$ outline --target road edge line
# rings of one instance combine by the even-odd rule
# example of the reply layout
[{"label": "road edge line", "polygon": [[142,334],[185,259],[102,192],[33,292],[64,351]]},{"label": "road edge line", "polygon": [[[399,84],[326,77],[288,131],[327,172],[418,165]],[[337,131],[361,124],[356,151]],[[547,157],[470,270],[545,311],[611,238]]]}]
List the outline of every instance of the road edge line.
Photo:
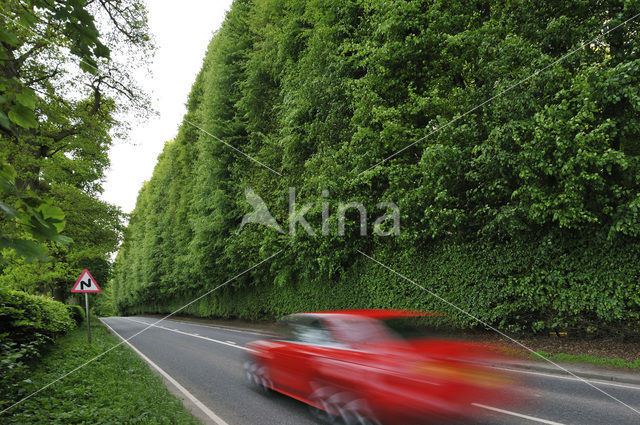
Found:
[{"label": "road edge line", "polygon": [[[193,414],[193,406],[197,407],[204,415],[210,419],[211,423],[218,425],[230,425],[219,417],[171,376],[151,360],[128,341],[126,340],[101,318],[100,321],[109,331],[120,339],[128,346],[157,373],[164,378],[165,384],[171,393],[179,392],[190,401],[194,405],[187,404],[183,398],[182,400],[183,405]],[[173,388],[166,384],[168,383],[172,384]],[[202,418],[202,415],[196,415],[197,417]]]}]

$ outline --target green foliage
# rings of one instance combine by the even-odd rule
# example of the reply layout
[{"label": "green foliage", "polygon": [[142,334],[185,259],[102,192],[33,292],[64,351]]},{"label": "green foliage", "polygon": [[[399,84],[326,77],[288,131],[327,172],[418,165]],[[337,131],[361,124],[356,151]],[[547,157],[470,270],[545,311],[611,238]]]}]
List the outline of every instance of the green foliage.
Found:
[{"label": "green foliage", "polygon": [[30,295],[21,291],[10,290],[0,287],[0,348],[0,365],[0,393],[2,397],[0,405],[7,402],[7,398],[19,393],[26,383],[28,370],[27,364],[41,355],[43,350],[57,337],[74,328],[76,324],[71,317],[69,307],[61,303],[42,296]]},{"label": "green foliage", "polygon": [[59,233],[65,228],[64,214],[61,209],[53,205],[50,200],[43,200],[32,192],[22,193],[15,186],[16,173],[11,165],[0,159],[0,195],[2,199],[11,198],[15,199],[14,206],[0,200],[0,211],[5,219],[14,220],[21,230],[30,236],[31,240],[23,238],[11,238],[0,231],[0,252],[6,248],[12,248],[20,256],[24,257],[29,261],[39,258],[45,258],[45,251],[43,246],[38,243],[48,240],[60,243],[69,243],[71,239]]},{"label": "green foliage", "polygon": [[[409,252],[398,258],[393,250],[377,253],[377,258],[422,286],[486,322],[505,330],[516,332],[550,329],[570,329],[577,334],[589,328],[602,335],[629,335],[637,333],[636,323],[640,318],[640,300],[632,294],[640,294],[640,271],[633,259],[639,244],[622,243],[610,245],[603,239],[596,241],[574,240],[555,245],[552,239],[535,245],[529,241],[495,245],[476,243],[451,244],[439,243],[421,252]],[[183,312],[199,316],[251,319],[274,319],[293,312],[343,308],[405,308],[445,312],[451,324],[464,328],[482,326],[427,292],[377,266],[372,267],[368,259],[357,259],[349,270],[335,283],[318,279],[299,280],[292,284],[247,285],[213,294],[188,307]],[[134,293],[135,304],[119,304],[122,310],[128,314],[172,312],[196,296],[166,300],[148,293]]]},{"label": "green foliage", "polygon": [[0,317],[4,337],[19,343],[31,341],[33,335],[41,335],[45,341],[50,341],[58,335],[66,332],[76,326],[70,316],[66,305],[43,296],[31,295],[21,291],[9,290],[2,288],[0,292],[1,301],[0,305],[2,309]]},{"label": "green foliage", "polygon": [[110,282],[105,285],[101,285],[102,293],[98,296],[91,298],[91,314],[94,314],[98,317],[103,317],[116,316],[118,312],[115,307],[114,294],[114,290],[113,286]]},{"label": "green foliage", "polygon": [[[89,365],[78,370],[59,382],[11,409],[2,416],[3,424],[64,424],[73,423],[194,425],[198,423],[182,405],[180,401],[169,393],[160,377],[152,372],[146,363],[123,344]],[[64,373],[81,365],[87,360],[97,356],[120,342],[115,336],[108,334],[103,326],[96,321],[92,321],[92,344],[87,344],[85,329],[77,329],[62,337],[32,370],[29,382],[25,383],[16,398],[27,395],[58,378]],[[0,408],[6,408],[9,402],[4,391]]]},{"label": "green foliage", "polygon": [[69,310],[70,317],[74,320],[77,325],[80,325],[85,319],[85,309],[80,305],[67,305],[67,309]]},{"label": "green foliage", "polygon": [[[144,64],[150,45],[147,33],[146,10],[138,0],[104,0],[92,5],[87,1],[9,0],[0,3],[0,346],[0,406],[26,389],[27,363],[40,355],[45,346],[83,320],[83,312],[42,296],[30,295],[23,291],[52,295],[61,300],[68,298],[69,285],[83,268],[90,268],[97,279],[106,282],[111,272],[109,257],[119,243],[123,217],[119,209],[98,199],[105,168],[109,165],[108,152],[113,136],[122,134],[125,126],[115,118],[132,106],[140,112],[148,109],[146,98],[133,82],[132,69]],[[119,63],[109,57],[112,50],[128,53],[128,63]],[[101,22],[101,35],[93,21]]]},{"label": "green foliage", "polygon": [[[114,136],[123,136],[128,126],[118,118],[129,111],[139,113],[136,119],[143,118],[149,109],[147,97],[135,84],[133,70],[145,65],[152,47],[148,34],[146,10],[139,0],[104,0],[92,5],[85,1],[63,2],[36,0],[20,1],[10,0],[0,3],[0,180],[0,284],[39,293],[48,293],[63,301],[68,294],[68,284],[85,268],[90,268],[98,281],[106,282],[111,274],[110,255],[116,250],[121,236],[123,215],[119,209],[100,200],[104,171],[109,165],[108,152]],[[100,34],[94,22],[100,22]],[[127,62],[116,59],[127,56]]]},{"label": "green foliage", "polygon": [[[353,307],[408,307],[447,311],[457,326],[477,326],[472,320],[361,256],[356,250],[367,252],[455,304],[495,326],[515,330],[595,326],[602,331],[637,332],[632,326],[640,317],[638,242],[640,231],[640,57],[634,41],[638,23],[627,24],[589,44],[580,45],[639,12],[635,2],[474,2],[370,1],[260,0],[235,2],[220,30],[214,35],[189,98],[186,119],[282,174],[283,178],[255,164],[186,122],[158,159],[153,177],[141,190],[114,267],[114,303],[121,312],[170,312],[282,248],[284,253],[188,308],[189,313],[206,316],[271,318],[295,311]],[[307,217],[317,235],[284,235],[254,224],[235,232],[248,209],[243,194],[248,186],[263,199],[276,219],[284,225],[288,215],[287,194],[290,186],[296,187],[298,204],[315,202]],[[360,201],[372,215],[378,202],[394,201],[402,214],[400,237],[356,236],[356,222],[347,223],[347,235],[337,237],[335,213],[339,202]],[[321,202],[330,202],[330,235],[320,234]],[[374,164],[417,140],[413,147],[369,170]],[[557,61],[574,48],[577,53]]]},{"label": "green foliage", "polygon": [[573,355],[561,353],[553,354],[542,351],[536,351],[537,354],[531,353],[530,357],[535,360],[539,360],[541,355],[545,358],[556,362],[579,363],[589,363],[603,366],[633,369],[640,370],[640,358],[633,361],[629,361],[618,358],[604,358],[591,355]]}]

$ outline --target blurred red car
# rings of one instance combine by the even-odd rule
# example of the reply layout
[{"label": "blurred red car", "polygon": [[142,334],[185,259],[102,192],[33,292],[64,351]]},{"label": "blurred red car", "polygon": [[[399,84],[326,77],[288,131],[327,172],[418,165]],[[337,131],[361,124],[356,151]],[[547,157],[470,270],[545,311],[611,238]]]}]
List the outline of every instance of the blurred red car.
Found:
[{"label": "blurred red car", "polygon": [[495,369],[488,367],[490,363],[503,360],[504,356],[488,345],[447,339],[418,337],[410,333],[411,327],[402,326],[407,319],[435,315],[431,313],[395,310],[350,310],[342,311],[292,314],[279,321],[280,332],[273,338],[248,343],[249,360],[244,364],[249,381],[262,390],[274,390],[309,404],[316,415],[330,423],[341,422],[348,425],[399,424],[449,423],[478,420],[483,411],[472,403],[500,407],[519,402],[514,379]]}]

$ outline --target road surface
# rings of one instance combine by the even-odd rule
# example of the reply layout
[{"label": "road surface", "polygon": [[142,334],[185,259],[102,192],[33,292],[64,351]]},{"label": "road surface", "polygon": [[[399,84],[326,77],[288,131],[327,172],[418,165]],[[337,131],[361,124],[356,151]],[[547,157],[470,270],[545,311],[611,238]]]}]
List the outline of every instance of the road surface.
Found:
[{"label": "road surface", "polygon": [[[245,331],[177,321],[167,319],[132,338],[129,343],[145,356],[190,395],[201,415],[209,418],[211,423],[222,425],[321,425],[319,421],[313,418],[304,404],[279,394],[263,395],[253,390],[246,381],[243,366],[246,353],[244,347],[250,341],[260,339],[261,335]],[[631,409],[640,410],[640,386],[620,383],[589,381],[621,402],[616,401],[581,381],[568,376],[562,377],[532,372],[522,371],[528,378],[528,391],[535,400],[533,405],[517,410],[490,410],[493,406],[476,406],[479,410],[491,412],[489,423],[485,420],[482,425],[525,424],[602,425],[640,424],[640,415]],[[101,320],[125,340],[159,319],[146,317],[112,317]]]}]

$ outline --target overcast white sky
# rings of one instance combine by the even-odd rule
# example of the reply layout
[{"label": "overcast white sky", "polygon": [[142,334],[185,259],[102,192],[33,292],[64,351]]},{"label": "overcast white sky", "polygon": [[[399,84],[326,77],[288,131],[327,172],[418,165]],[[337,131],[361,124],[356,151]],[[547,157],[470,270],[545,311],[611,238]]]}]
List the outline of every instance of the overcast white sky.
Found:
[{"label": "overcast white sky", "polygon": [[107,172],[102,199],[121,207],[123,211],[128,213],[133,210],[138,192],[144,181],[150,179],[158,156],[161,152],[165,142],[175,137],[180,123],[186,111],[185,104],[189,92],[197,74],[200,71],[206,48],[214,31],[219,28],[232,2],[231,0],[183,0],[179,2],[163,0],[147,0],[150,31],[154,35],[157,49],[152,67],[153,78],[139,82],[151,95],[154,108],[160,115],[142,124],[133,124],[127,143],[116,142],[110,151],[111,167]]}]

